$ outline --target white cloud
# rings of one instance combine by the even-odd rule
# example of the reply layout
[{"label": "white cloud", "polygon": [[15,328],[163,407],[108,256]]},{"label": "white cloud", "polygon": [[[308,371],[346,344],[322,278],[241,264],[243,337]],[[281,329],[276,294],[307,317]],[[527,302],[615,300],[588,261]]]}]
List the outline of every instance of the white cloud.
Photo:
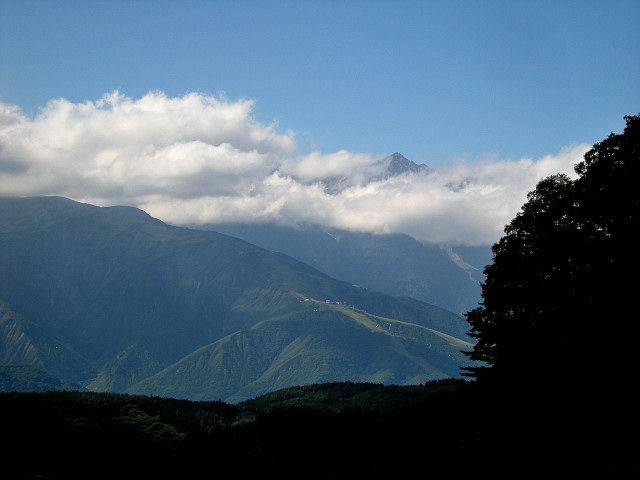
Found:
[{"label": "white cloud", "polygon": [[[195,93],[172,99],[156,91],[134,101],[114,91],[98,101],[75,104],[63,99],[51,101],[34,119],[26,118],[17,107],[0,103],[0,195],[61,195],[102,205],[120,204],[135,205],[164,220],[178,225],[236,221],[245,222],[313,223],[340,228],[379,232],[405,232],[423,241],[477,244],[490,244],[500,236],[503,226],[514,216],[538,180],[553,173],[573,173],[573,165],[580,161],[588,145],[573,146],[540,159],[502,160],[497,159],[455,163],[426,175],[404,175],[378,181],[385,166],[376,155],[343,151],[327,154],[316,152],[297,156],[294,132],[279,132],[274,125],[264,126],[253,119],[251,100],[234,101]],[[326,189],[322,183],[341,178],[339,189]]]},{"label": "white cloud", "polygon": [[316,151],[302,157],[285,159],[281,165],[279,171],[292,176],[306,182],[310,182],[337,177],[345,177],[349,185],[361,185],[367,180],[375,177],[381,174],[385,166],[375,157],[369,154],[357,153],[341,150],[334,153],[326,154]]}]

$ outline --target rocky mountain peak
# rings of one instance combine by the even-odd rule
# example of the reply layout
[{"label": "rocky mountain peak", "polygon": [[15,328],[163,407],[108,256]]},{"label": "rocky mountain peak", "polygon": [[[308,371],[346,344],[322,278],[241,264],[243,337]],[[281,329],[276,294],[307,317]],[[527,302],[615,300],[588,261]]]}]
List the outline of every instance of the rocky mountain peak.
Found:
[{"label": "rocky mountain peak", "polygon": [[426,173],[431,170],[426,164],[418,164],[408,159],[398,152],[396,152],[385,158],[383,162],[387,163],[387,172],[389,176],[391,176],[408,173],[419,173],[423,172]]}]

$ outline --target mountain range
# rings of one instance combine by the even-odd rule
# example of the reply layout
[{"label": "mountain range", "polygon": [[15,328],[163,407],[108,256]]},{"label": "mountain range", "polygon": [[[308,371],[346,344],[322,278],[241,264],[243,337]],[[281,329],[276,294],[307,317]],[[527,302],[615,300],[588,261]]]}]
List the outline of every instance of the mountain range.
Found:
[{"label": "mountain range", "polygon": [[91,390],[140,393],[195,399],[219,399],[237,401],[283,387],[319,382],[346,380],[406,384],[459,375],[459,367],[469,361],[458,351],[470,347],[465,318],[444,309],[411,298],[391,296],[335,279],[302,262],[220,233],[170,226],[131,206],[102,208],[59,197],[0,198],[0,365],[31,365],[67,384],[79,384]]}]

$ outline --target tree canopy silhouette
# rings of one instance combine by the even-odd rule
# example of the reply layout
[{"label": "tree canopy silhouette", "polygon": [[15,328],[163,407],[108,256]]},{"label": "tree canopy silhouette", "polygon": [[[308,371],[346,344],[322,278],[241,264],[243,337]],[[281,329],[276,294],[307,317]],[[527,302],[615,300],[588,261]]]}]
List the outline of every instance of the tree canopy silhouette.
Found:
[{"label": "tree canopy silhouette", "polygon": [[564,175],[554,175],[539,182],[520,212],[505,228],[505,234],[493,247],[493,263],[485,268],[486,280],[482,288],[483,305],[467,313],[472,335],[479,341],[468,355],[474,360],[484,362],[484,366],[467,368],[468,374],[482,381],[522,380],[530,384],[555,379],[578,381],[620,381],[635,375],[635,343],[639,337],[636,302],[639,268],[637,239],[640,207],[639,171],[640,165],[640,116],[627,116],[624,133],[611,135],[588,151],[575,169],[578,176],[575,181]]}]

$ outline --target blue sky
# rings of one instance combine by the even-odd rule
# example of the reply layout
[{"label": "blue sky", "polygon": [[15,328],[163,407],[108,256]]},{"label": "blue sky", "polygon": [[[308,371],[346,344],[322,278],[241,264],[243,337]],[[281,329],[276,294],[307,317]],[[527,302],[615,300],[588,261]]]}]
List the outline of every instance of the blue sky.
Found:
[{"label": "blue sky", "polygon": [[[0,1],[0,196],[59,195],[99,205],[133,205],[169,223],[184,225],[224,222],[307,224],[380,233],[406,233],[426,242],[485,245],[495,242],[540,179],[555,173],[571,174],[591,144],[624,127],[623,115],[640,113],[640,1],[631,2],[349,2],[327,1],[271,2],[170,2]],[[436,168],[431,173],[385,177],[382,156],[396,151]]]},{"label": "blue sky", "polygon": [[248,98],[256,101],[255,117],[264,124],[276,120],[280,130],[294,130],[300,150],[319,149],[326,153],[341,149],[377,153],[400,151],[410,158],[436,166],[460,155],[470,159],[494,154],[502,158],[537,157],[555,152],[572,143],[593,142],[623,127],[622,115],[640,112],[640,2],[116,2],[0,2],[0,102],[18,105],[31,116],[51,98],[63,97],[75,102],[97,99],[115,89],[135,99],[152,90],[161,90],[171,97],[189,92],[224,93],[231,99]]}]

